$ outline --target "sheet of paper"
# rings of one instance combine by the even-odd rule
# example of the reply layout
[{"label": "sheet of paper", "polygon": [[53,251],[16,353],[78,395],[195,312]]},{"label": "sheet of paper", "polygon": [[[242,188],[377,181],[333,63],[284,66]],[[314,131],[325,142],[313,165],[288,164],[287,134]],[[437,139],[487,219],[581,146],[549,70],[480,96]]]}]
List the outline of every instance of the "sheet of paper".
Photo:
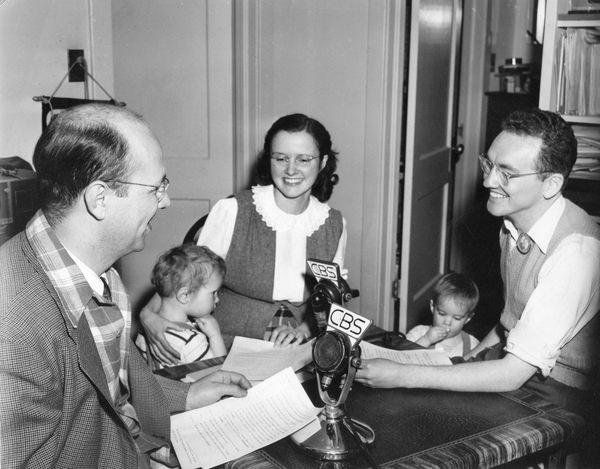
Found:
[{"label": "sheet of paper", "polygon": [[294,433],[290,435],[291,439],[297,443],[301,443],[305,441],[320,430],[321,430],[321,425],[320,420],[318,416],[313,419],[306,425]]},{"label": "sheet of paper", "polygon": [[447,352],[439,350],[402,350],[404,351],[388,349],[365,342],[361,342],[360,345],[362,352],[362,358],[368,359],[377,358],[385,358],[403,364],[426,365],[451,365],[452,363]]},{"label": "sheet of paper", "polygon": [[212,405],[171,416],[171,439],[182,469],[208,468],[216,466],[237,458],[268,445],[295,432],[309,423],[320,412],[319,408],[314,407],[295,375],[292,369],[288,367],[249,390],[248,395],[243,398],[227,398]]},{"label": "sheet of paper", "polygon": [[213,373],[221,369],[223,364],[220,364],[190,373],[188,374],[181,380],[182,382],[191,383],[196,381],[203,377]]},{"label": "sheet of paper", "polygon": [[230,351],[223,364],[222,370],[239,372],[252,382],[261,381],[290,366],[296,371],[312,361],[312,341],[302,344],[276,348],[272,342],[262,340],[236,336]]}]

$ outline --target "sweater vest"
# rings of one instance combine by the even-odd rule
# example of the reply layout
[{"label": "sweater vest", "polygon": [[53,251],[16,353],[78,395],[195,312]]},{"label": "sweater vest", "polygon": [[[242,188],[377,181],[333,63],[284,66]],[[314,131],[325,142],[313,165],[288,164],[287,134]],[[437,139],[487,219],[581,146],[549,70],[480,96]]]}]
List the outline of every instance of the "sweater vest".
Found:
[{"label": "sweater vest", "polygon": [[[515,247],[511,253],[510,244],[511,235],[504,226],[500,233],[501,255],[501,274],[504,284],[505,306],[499,322],[509,332],[520,318],[531,294],[537,286],[539,272],[546,261],[555,251],[560,242],[573,233],[600,239],[600,228],[583,210],[565,198],[565,209],[559,220],[551,239],[545,255],[534,242],[528,254],[521,254]],[[562,349],[554,367],[549,376],[557,381],[576,388],[587,389],[593,387],[599,357],[597,348],[600,315],[596,314]],[[565,283],[570,280],[565,278]]]}]

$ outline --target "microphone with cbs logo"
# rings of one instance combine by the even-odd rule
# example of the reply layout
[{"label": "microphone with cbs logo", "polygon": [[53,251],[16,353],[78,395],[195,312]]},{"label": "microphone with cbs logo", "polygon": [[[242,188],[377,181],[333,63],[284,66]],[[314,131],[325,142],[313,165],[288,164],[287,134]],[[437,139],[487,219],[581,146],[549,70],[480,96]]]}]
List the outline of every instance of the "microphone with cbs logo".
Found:
[{"label": "microphone with cbs logo", "polygon": [[350,289],[347,282],[340,274],[340,270],[338,264],[308,258],[307,264],[316,281],[310,299],[318,330],[312,349],[313,361],[319,395],[325,407],[318,417],[321,429],[306,440],[295,443],[322,460],[334,461],[346,459],[361,450],[370,463],[374,463],[366,445],[373,443],[375,436],[370,426],[347,416],[343,407],[353,382],[357,370],[361,364],[361,351],[359,342],[373,321],[345,308],[342,304],[359,295],[358,290]]}]

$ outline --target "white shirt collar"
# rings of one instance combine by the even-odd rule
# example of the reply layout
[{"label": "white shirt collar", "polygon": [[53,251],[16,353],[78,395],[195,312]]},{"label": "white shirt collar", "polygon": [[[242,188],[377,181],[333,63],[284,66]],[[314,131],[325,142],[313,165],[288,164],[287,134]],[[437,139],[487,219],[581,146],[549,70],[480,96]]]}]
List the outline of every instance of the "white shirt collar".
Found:
[{"label": "white shirt collar", "polygon": [[266,225],[274,231],[279,232],[292,231],[298,233],[302,233],[308,237],[318,230],[320,226],[324,224],[328,217],[330,208],[328,204],[320,202],[317,198],[311,195],[309,201],[308,207],[300,214],[290,214],[283,211],[277,206],[274,195],[275,190],[273,185],[262,186],[258,185],[252,187],[253,197],[253,202],[257,211]]},{"label": "white shirt collar", "polygon": [[[565,206],[565,200],[561,194],[554,203],[550,207],[534,224],[527,233],[540,249],[544,253],[546,253],[548,246],[559,220],[563,213]],[[504,225],[510,233],[515,242],[519,234],[517,229],[508,219],[504,219]]]},{"label": "white shirt collar", "polygon": [[102,296],[104,291],[104,285],[100,277],[89,267],[69,250],[65,248],[75,263],[80,269],[85,279],[88,283],[94,292],[100,296]]}]

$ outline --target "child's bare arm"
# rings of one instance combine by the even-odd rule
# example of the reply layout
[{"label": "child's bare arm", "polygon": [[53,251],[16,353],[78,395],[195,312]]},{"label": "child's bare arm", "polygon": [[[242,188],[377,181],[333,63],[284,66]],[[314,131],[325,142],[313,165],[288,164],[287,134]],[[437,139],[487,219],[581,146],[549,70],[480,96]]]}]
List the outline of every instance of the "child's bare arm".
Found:
[{"label": "child's bare arm", "polygon": [[426,348],[431,346],[443,340],[447,337],[448,333],[447,329],[445,327],[437,326],[431,326],[423,336],[416,341],[416,343]]},{"label": "child's bare arm", "polygon": [[205,334],[209,342],[209,348],[214,357],[227,355],[227,350],[222,335],[220,331],[220,327],[217,321],[213,316],[209,315],[201,318],[197,318],[196,322],[201,331]]}]

